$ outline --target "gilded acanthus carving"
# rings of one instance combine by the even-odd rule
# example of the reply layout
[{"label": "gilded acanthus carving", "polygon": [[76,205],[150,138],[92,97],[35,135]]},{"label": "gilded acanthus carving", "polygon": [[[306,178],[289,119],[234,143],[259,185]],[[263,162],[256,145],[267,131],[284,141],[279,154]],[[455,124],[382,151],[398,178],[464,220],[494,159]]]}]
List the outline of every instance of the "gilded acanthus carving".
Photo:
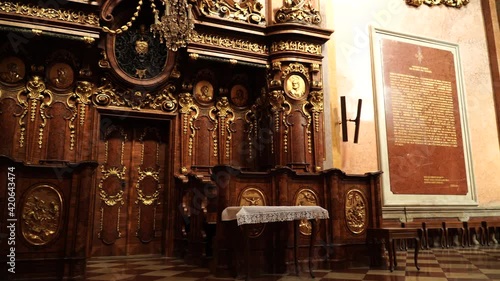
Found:
[{"label": "gilded acanthus carving", "polygon": [[434,6],[443,4],[443,5],[451,7],[460,8],[463,6],[467,5],[470,1],[471,0],[406,0],[406,3],[409,5],[418,7],[422,5],[423,4],[425,4],[429,6]]},{"label": "gilded acanthus carving", "polygon": [[182,118],[183,134],[188,134],[188,126],[191,132],[189,136],[188,151],[188,156],[192,156],[193,147],[193,143],[195,135],[194,121],[198,118],[199,110],[198,106],[194,104],[194,101],[190,93],[181,93],[179,96],[180,114],[181,112]]},{"label": "gilded acanthus carving", "polygon": [[270,49],[271,53],[273,53],[283,51],[292,51],[304,53],[311,54],[321,55],[322,51],[321,45],[311,43],[307,42],[296,41],[288,40],[289,41],[285,41],[273,42]]},{"label": "gilded acanthus carving", "polygon": [[323,100],[323,92],[319,91],[312,91],[309,96],[310,96],[309,101],[312,106],[311,109],[314,121],[314,127],[316,132],[319,132],[320,118],[319,118],[324,109]]},{"label": "gilded acanthus carving", "polygon": [[261,54],[268,54],[268,47],[264,44],[234,38],[224,37],[219,35],[199,33],[193,37],[192,40],[195,43],[204,44],[213,46],[222,47],[227,49],[247,51],[249,52]]},{"label": "gilded acanthus carving", "polygon": [[[230,159],[230,154],[231,134],[232,132],[230,128],[230,124],[234,121],[234,113],[230,105],[227,97],[222,97],[210,111],[211,118],[217,125],[217,120],[213,117],[215,113],[220,121],[220,128],[221,138],[225,138],[225,147],[226,153],[225,155],[226,159]],[[227,130],[227,135],[226,133]]]},{"label": "gilded acanthus carving", "polygon": [[54,187],[46,185],[41,185],[30,189],[26,192],[25,199],[21,207],[22,209],[22,233],[27,242],[33,245],[44,245],[55,239],[61,225],[61,218],[63,202],[61,195]]},{"label": "gilded acanthus carving", "polygon": [[357,189],[352,189],[348,191],[345,197],[345,215],[347,228],[354,234],[358,234],[362,232],[366,229],[367,215],[367,203],[366,199],[361,191]]},{"label": "gilded acanthus carving", "polygon": [[41,118],[39,129],[38,147],[41,148],[43,143],[43,135],[47,120],[47,116],[45,110],[47,107],[51,105],[53,99],[53,95],[50,90],[46,90],[46,86],[43,80],[40,76],[34,76],[26,83],[26,90],[19,92],[17,97],[19,103],[23,109],[23,111],[19,117],[20,133],[20,147],[24,147],[24,144],[26,125],[23,120],[30,110],[30,121],[34,123],[39,102],[40,103],[39,110],[39,114]]},{"label": "gilded acanthus carving", "polygon": [[288,66],[283,69],[282,74],[282,79],[285,79],[289,74],[293,72],[297,73],[301,73],[308,81],[310,80],[309,73],[308,69],[302,64],[300,63],[290,63]]},{"label": "gilded acanthus carving", "polygon": [[233,20],[240,21],[257,24],[265,24],[265,18],[262,12],[264,7],[262,3],[258,0],[211,0],[198,0],[197,5],[199,9],[204,15],[231,19]]},{"label": "gilded acanthus carving", "polygon": [[126,106],[136,110],[147,109],[159,109],[168,112],[174,112],[177,108],[177,101],[172,94],[175,92],[175,86],[169,85],[160,91],[155,93],[151,93],[131,90],[119,90],[109,81],[103,78],[103,85],[96,89],[93,98],[93,103],[100,106],[106,106],[110,105],[117,106]]},{"label": "gilded acanthus carving", "polygon": [[3,1],[0,1],[0,11],[4,13],[8,13],[45,19],[50,20],[55,20],[80,24],[89,25],[97,27],[99,26],[99,19],[97,15],[92,13],[87,14],[81,11],[77,11],[61,9],[57,9],[48,7],[42,7],[30,4],[19,3]]},{"label": "gilded acanthus carving", "polygon": [[307,141],[308,153],[312,154],[312,137],[311,128],[312,118],[308,111],[307,107],[308,107],[307,103],[304,103],[302,106],[302,112],[306,118],[307,120],[306,131],[307,137]]},{"label": "gilded acanthus carving", "polygon": [[[93,92],[93,83],[86,81],[78,81],[75,90],[67,99],[67,103],[68,107],[72,109],[73,113],[71,117],[69,122],[70,136],[70,150],[74,150],[75,140],[75,128],[74,121],[79,114],[79,122],[81,126],[83,126],[86,118],[86,107],[91,103],[91,99]],[[77,109],[74,108],[77,107]]]},{"label": "gilded acanthus carving", "polygon": [[[271,111],[274,117],[274,132],[276,133],[280,131],[280,113],[285,111],[285,115],[289,114],[291,110],[291,106],[286,100],[284,96],[283,91],[279,90],[273,90],[269,95],[269,101],[271,105]],[[289,127],[286,121],[286,116],[284,116],[283,120],[284,128],[283,132],[284,132],[283,148],[286,153],[288,150],[288,139]],[[274,153],[274,146],[270,146],[272,147],[272,153]],[[273,143],[273,138],[272,141]]]},{"label": "gilded acanthus carving", "polygon": [[313,24],[317,25],[321,23],[321,16],[319,12],[311,5],[311,0],[283,0],[284,2],[283,6],[276,12],[275,17],[277,23],[296,22],[304,24]]}]

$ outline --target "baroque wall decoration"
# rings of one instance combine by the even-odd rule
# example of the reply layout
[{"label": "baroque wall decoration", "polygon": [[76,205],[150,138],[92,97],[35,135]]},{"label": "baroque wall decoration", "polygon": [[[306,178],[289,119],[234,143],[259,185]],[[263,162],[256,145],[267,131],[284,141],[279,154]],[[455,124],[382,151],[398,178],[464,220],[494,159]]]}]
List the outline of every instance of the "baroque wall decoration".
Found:
[{"label": "baroque wall decoration", "polygon": [[174,112],[177,108],[178,103],[173,94],[176,89],[174,85],[170,84],[158,92],[148,92],[134,91],[130,89],[119,89],[107,79],[103,77],[102,81],[102,85],[96,88],[93,95],[92,100],[95,105],[102,106],[107,106],[111,105],[116,106],[122,106],[129,107],[135,110],[148,109],[152,109],[161,110],[167,112]]},{"label": "baroque wall decoration", "polygon": [[119,36],[116,36],[114,50],[119,67],[128,75],[137,79],[150,79],[160,74],[164,69],[167,59],[168,51],[160,41],[157,37],[156,39],[151,32],[147,32],[145,26],[141,25],[139,29],[129,30]]},{"label": "baroque wall decoration", "polygon": [[320,24],[322,20],[319,11],[312,7],[310,0],[283,0],[283,6],[277,11],[275,15],[275,19],[277,23],[282,23],[293,22],[305,24],[312,24],[316,25]]},{"label": "baroque wall decoration", "polygon": [[215,122],[214,135],[215,140],[214,142],[214,146],[218,144],[217,137],[218,139],[216,128],[218,123],[220,123],[220,134],[221,138],[225,138],[225,158],[228,159],[230,158],[230,152],[231,134],[232,132],[230,128],[231,123],[233,122],[235,117],[234,113],[229,104],[227,97],[222,97],[210,111],[210,118]]},{"label": "baroque wall decoration", "polygon": [[321,45],[308,42],[297,41],[287,40],[288,41],[283,41],[273,42],[270,49],[270,52],[273,53],[285,51],[292,51],[304,53],[308,54],[312,54],[321,55],[322,53],[322,49]]},{"label": "baroque wall decoration", "polygon": [[97,14],[89,13],[87,14],[81,11],[77,11],[64,9],[56,9],[48,7],[41,7],[30,4],[19,3],[4,1],[0,1],[0,12],[32,17],[51,20],[55,20],[80,24],[89,25],[97,27],[99,26],[99,19]]},{"label": "baroque wall decoration", "polygon": [[29,244],[38,246],[45,245],[57,238],[57,235],[62,227],[63,201],[61,194],[55,187],[47,185],[38,185],[28,189],[24,195],[21,207],[22,218],[21,231],[24,237]]},{"label": "baroque wall decoration", "polygon": [[444,5],[450,7],[460,8],[466,5],[471,1],[469,0],[406,0],[406,4],[417,7],[422,6],[420,5],[425,4],[429,6]]},{"label": "baroque wall decoration", "polygon": [[[160,180],[159,158],[160,158],[159,144],[156,141],[155,161],[149,161],[155,164],[145,167],[144,168],[145,163],[144,159],[145,141],[145,137],[148,135],[159,141],[161,139],[157,128],[146,127],[139,139],[141,146],[141,165],[137,167],[138,178],[136,183],[137,197],[136,203],[138,210],[138,224],[136,234],[142,242],[150,242],[155,236],[155,232],[157,227],[156,224],[157,205],[161,205],[160,198],[160,191],[161,187]],[[144,212],[149,211],[148,208],[152,208],[153,215],[152,220],[151,232],[149,233],[144,229],[142,228],[141,219],[144,208]],[[155,191],[147,195],[147,189]],[[147,183],[143,183],[147,178],[151,179]],[[151,212],[145,214],[149,216]]]},{"label": "baroque wall decoration", "polygon": [[265,24],[265,17],[263,14],[264,5],[258,0],[241,0],[237,1],[229,0],[197,0],[197,7],[202,14],[206,16],[210,16],[223,18],[255,24]]},{"label": "baroque wall decoration", "polygon": [[26,68],[24,62],[20,58],[13,56],[9,56],[4,58],[0,62],[0,80],[5,83],[14,84],[19,82],[25,78]]},{"label": "baroque wall decoration", "polygon": [[23,111],[19,117],[20,133],[20,137],[19,141],[20,147],[23,147],[25,138],[26,124],[24,121],[24,117],[30,112],[30,121],[35,122],[37,111],[39,111],[39,115],[41,119],[39,127],[38,138],[38,147],[41,148],[43,143],[43,137],[44,131],[47,121],[46,108],[52,103],[53,97],[52,91],[47,90],[42,77],[38,76],[34,76],[26,83],[26,90],[19,92],[17,97],[19,103],[23,109]]},{"label": "baroque wall decoration", "polygon": [[[248,186],[242,190],[239,196],[238,201],[238,206],[267,206],[265,194],[257,187],[255,186]],[[249,237],[255,238],[261,235],[265,228],[265,224],[254,224],[249,230]]]},{"label": "baroque wall decoration", "polygon": [[[101,173],[102,175],[98,185],[99,197],[101,201],[100,212],[101,212],[100,223],[100,228],[98,234],[98,238],[102,240],[105,244],[113,244],[117,239],[122,237],[120,229],[120,222],[121,208],[125,202],[123,197],[124,193],[126,167],[124,164],[124,155],[125,143],[127,140],[127,135],[122,128],[114,126],[109,126],[104,134],[105,142],[105,158],[104,162],[101,166]],[[113,166],[108,167],[110,144],[109,140],[113,134],[116,133],[120,141],[120,145],[119,166],[111,165]],[[112,211],[117,212],[115,234],[108,230],[109,226],[114,227],[111,222],[106,220],[106,227],[104,218],[106,211],[106,216],[113,217]],[[116,155],[112,155],[112,157],[116,157]],[[110,190],[107,190],[107,186]]]},{"label": "baroque wall decoration", "polygon": [[52,86],[58,89],[65,89],[69,87],[73,84],[74,80],[74,72],[70,65],[66,63],[58,62],[48,67],[48,80]]},{"label": "baroque wall decoration", "polygon": [[249,97],[248,94],[248,90],[242,85],[238,84],[233,86],[230,91],[230,95],[231,101],[235,106],[239,107],[243,107],[247,105]]},{"label": "baroque wall decoration", "polygon": [[199,33],[193,37],[192,41],[196,43],[205,44],[213,46],[222,47],[228,49],[235,50],[239,50],[246,51],[259,54],[268,54],[268,48],[266,44],[263,44],[235,38],[225,37],[215,34],[211,34]]},{"label": "baroque wall decoration", "polygon": [[[298,190],[295,196],[295,205],[298,206],[317,206],[319,202],[317,194],[312,189],[308,188],[303,188],[299,190]],[[308,236],[312,234],[312,228],[311,223],[307,220],[304,219],[300,221],[299,228],[301,234]]]},{"label": "baroque wall decoration", "polygon": [[365,231],[367,227],[368,215],[368,206],[367,201],[363,193],[358,189],[351,189],[346,193],[345,198],[345,222],[348,230],[354,234],[359,234]]}]

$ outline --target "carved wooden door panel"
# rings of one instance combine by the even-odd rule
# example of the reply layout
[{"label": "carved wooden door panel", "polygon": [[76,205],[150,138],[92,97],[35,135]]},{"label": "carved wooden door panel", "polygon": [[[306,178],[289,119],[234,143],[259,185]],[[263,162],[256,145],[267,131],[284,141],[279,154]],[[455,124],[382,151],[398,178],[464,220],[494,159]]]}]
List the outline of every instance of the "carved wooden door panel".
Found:
[{"label": "carved wooden door panel", "polygon": [[152,121],[112,120],[108,126],[102,126],[107,122],[101,122],[101,129],[99,143],[99,168],[98,166],[95,200],[92,256],[114,256],[156,254],[162,253],[165,232],[163,226],[164,201],[165,185],[165,178],[168,132],[162,124]]}]

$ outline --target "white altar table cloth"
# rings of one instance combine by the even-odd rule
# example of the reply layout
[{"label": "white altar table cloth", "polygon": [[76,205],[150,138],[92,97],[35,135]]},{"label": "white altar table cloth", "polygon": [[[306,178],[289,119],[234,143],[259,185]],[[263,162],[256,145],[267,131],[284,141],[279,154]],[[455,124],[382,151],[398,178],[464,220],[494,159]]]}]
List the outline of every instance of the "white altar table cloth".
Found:
[{"label": "white altar table cloth", "polygon": [[326,219],[330,217],[327,210],[319,206],[232,206],[223,210],[221,217],[222,221],[238,220],[237,221],[238,226],[245,224],[253,224],[273,222],[291,221],[305,219],[309,220],[312,219]]}]

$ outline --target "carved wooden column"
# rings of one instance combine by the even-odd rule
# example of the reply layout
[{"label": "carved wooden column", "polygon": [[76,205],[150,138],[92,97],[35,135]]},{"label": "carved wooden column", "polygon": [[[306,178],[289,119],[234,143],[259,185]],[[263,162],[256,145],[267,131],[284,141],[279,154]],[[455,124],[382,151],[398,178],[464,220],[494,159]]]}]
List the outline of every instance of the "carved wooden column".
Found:
[{"label": "carved wooden column", "polygon": [[321,18],[319,13],[309,1],[284,1],[282,7],[273,7],[275,23],[268,27],[268,34],[271,40],[271,45],[269,59],[271,63],[271,70],[268,79],[269,99],[273,121],[273,150],[275,166],[287,166],[299,172],[317,172],[322,170],[324,155],[323,114],[323,88],[321,67],[322,55],[322,44],[328,40],[331,32],[320,28]]}]

